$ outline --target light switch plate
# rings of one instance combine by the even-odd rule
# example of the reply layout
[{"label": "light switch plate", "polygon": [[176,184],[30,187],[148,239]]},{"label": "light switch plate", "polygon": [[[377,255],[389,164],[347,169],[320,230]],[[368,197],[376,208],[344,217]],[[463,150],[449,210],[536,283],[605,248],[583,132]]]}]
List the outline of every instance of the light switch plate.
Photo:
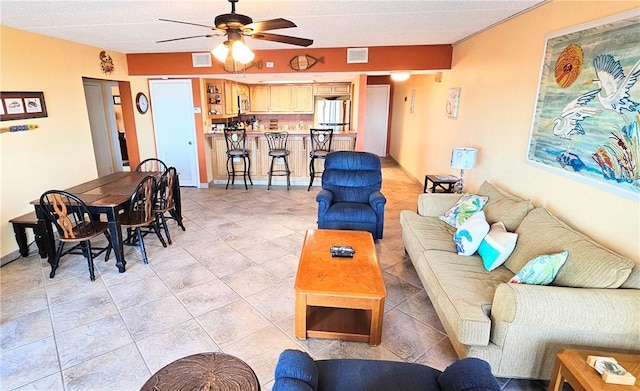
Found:
[{"label": "light switch plate", "polygon": [[274,62],[266,62],[265,64],[266,68],[273,68],[274,66]]}]

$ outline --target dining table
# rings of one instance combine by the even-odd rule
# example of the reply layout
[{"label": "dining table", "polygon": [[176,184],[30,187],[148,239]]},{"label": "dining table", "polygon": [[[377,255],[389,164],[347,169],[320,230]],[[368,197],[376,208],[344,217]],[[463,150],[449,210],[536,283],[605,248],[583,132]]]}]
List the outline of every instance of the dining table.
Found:
[{"label": "dining table", "polygon": [[[108,230],[110,239],[116,259],[116,266],[121,274],[125,271],[126,262],[124,257],[122,231],[118,215],[128,206],[131,195],[142,179],[149,175],[155,176],[158,180],[162,173],[156,172],[122,172],[112,173],[66,189],[65,190],[81,199],[86,205],[90,213],[96,216],[104,215],[108,224]],[[31,202],[35,208],[39,229],[46,234],[43,241],[48,257],[48,262],[53,266],[55,251],[55,243],[53,227],[45,216],[45,212],[40,206],[40,199]],[[179,191],[179,185],[176,181],[174,190],[177,214],[181,214]]]}]

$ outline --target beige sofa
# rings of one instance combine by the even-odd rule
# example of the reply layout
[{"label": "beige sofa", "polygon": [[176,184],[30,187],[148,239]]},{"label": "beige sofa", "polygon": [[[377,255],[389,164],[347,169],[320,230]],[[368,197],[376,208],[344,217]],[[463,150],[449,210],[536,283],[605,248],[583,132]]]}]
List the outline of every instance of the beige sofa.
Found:
[{"label": "beige sofa", "polygon": [[[533,208],[529,201],[519,199],[485,182],[477,193],[490,197],[484,209],[488,223],[503,221],[508,231],[518,233],[516,248],[504,264],[491,272],[485,271],[479,254],[469,257],[457,255],[453,237],[455,229],[437,218],[460,199],[459,194],[427,193],[418,196],[418,212],[403,210],[400,217],[405,248],[459,357],[476,357],[489,361],[495,376],[503,377],[549,379],[556,353],[563,348],[592,348],[640,353],[640,268],[634,262],[607,249],[563,223],[541,207]],[[564,251],[570,255],[551,286],[543,286],[507,283],[529,260],[539,255]]]}]

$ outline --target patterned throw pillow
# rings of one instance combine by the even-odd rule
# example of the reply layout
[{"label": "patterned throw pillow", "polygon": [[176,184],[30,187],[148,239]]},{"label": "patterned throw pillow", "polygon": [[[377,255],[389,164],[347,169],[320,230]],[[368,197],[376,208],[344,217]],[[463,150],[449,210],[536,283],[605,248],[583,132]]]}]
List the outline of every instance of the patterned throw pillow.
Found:
[{"label": "patterned throw pillow", "polygon": [[476,252],[483,239],[489,231],[489,225],[486,221],[484,212],[480,211],[472,216],[463,223],[459,227],[454,235],[454,241],[456,245],[457,252],[459,255],[470,256]]},{"label": "patterned throw pillow", "polygon": [[555,278],[558,272],[568,258],[568,251],[564,251],[559,253],[538,256],[527,263],[515,276],[511,278],[510,283],[544,285],[549,285]]},{"label": "patterned throw pillow", "polygon": [[491,271],[504,263],[514,250],[518,234],[507,232],[503,223],[500,221],[491,225],[490,231],[485,237],[478,248],[478,252],[482,258],[484,266],[487,271]]},{"label": "patterned throw pillow", "polygon": [[474,214],[482,210],[484,206],[488,201],[488,197],[475,195],[469,193],[465,193],[452,208],[439,217],[443,221],[457,229],[460,225]]}]

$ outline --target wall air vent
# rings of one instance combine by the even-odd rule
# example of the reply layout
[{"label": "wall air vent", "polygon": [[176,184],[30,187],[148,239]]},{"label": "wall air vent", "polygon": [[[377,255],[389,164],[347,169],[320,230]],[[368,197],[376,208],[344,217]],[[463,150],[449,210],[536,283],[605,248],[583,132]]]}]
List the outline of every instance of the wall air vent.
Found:
[{"label": "wall air vent", "polygon": [[354,63],[368,63],[368,48],[347,48],[347,64]]},{"label": "wall air vent", "polygon": [[192,53],[192,64],[194,68],[201,67],[212,67],[211,53],[207,52],[203,53]]}]

